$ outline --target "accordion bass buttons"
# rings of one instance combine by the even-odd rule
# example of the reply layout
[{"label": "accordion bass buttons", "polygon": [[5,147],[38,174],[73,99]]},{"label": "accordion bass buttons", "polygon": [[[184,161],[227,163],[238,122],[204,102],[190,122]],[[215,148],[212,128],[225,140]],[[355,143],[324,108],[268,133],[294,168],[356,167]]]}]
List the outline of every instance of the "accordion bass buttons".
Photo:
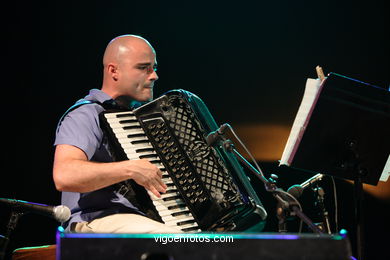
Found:
[{"label": "accordion bass buttons", "polygon": [[156,128],[156,124],[149,124],[148,127],[149,130],[152,130]]}]

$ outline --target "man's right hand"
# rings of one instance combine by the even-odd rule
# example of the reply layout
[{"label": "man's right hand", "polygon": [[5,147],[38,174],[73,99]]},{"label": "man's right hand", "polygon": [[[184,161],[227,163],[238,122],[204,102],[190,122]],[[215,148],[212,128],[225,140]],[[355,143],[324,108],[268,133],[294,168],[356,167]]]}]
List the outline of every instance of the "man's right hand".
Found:
[{"label": "man's right hand", "polygon": [[140,159],[138,160],[132,160],[128,161],[128,169],[131,174],[131,178],[138,184],[142,186],[151,192],[159,198],[161,197],[160,193],[165,193],[167,188],[167,187],[162,180],[162,172],[154,165],[145,159]]}]

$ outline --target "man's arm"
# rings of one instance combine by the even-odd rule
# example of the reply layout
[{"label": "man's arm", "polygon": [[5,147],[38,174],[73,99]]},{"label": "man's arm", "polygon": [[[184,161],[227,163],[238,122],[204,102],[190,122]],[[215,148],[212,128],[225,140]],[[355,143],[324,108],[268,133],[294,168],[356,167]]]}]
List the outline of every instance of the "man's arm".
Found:
[{"label": "man's arm", "polygon": [[137,160],[129,160],[118,162],[102,163],[89,161],[85,153],[80,149],[71,145],[62,144],[56,146],[53,169],[53,177],[56,188],[60,191],[77,192],[83,193],[92,191],[103,188],[108,186],[128,179],[132,179],[140,185],[144,187],[158,197],[160,197],[159,192],[165,193],[167,186],[161,181],[162,173],[158,168],[145,159]]}]

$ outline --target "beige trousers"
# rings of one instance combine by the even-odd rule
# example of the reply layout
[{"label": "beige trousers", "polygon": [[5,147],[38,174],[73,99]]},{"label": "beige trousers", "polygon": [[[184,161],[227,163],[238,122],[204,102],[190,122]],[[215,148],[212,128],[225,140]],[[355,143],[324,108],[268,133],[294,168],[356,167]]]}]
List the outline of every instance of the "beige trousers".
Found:
[{"label": "beige trousers", "polygon": [[81,222],[74,224],[71,228],[71,232],[86,233],[182,233],[181,229],[174,227],[170,227],[162,223],[153,220],[143,216],[136,214],[115,214],[93,220],[90,222]]}]

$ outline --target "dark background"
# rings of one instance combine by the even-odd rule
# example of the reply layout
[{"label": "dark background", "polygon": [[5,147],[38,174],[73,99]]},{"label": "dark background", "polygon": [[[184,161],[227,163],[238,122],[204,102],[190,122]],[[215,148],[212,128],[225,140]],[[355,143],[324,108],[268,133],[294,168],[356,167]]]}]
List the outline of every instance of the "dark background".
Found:
[{"label": "dark background", "polygon": [[[389,15],[384,0],[358,1],[211,1],[207,2],[163,1],[124,1],[18,1],[2,8],[2,85],[3,95],[2,124],[4,144],[0,197],[11,198],[54,205],[60,204],[60,195],[55,189],[51,176],[54,134],[57,121],[64,111],[76,100],[86,95],[89,89],[101,87],[101,60],[105,46],[113,37],[124,34],[138,34],[148,39],[157,51],[159,80],[156,85],[155,97],[170,89],[183,88],[200,96],[207,105],[218,123],[228,122],[235,127],[244,124],[275,124],[291,126],[303,94],[306,77],[316,78],[315,65],[321,65],[326,72],[336,72],[387,89],[389,85]],[[369,259],[389,255],[385,235],[389,230],[389,198],[381,199],[365,193],[366,252]],[[9,249],[55,243],[55,231],[58,223],[45,217],[30,214],[22,217],[11,238]],[[339,204],[339,229],[346,228],[354,245],[355,229],[353,213],[353,189],[350,183],[336,179]],[[312,175],[288,169],[279,169],[276,161],[264,161],[257,157],[267,175],[277,172],[280,186],[286,189],[293,184],[300,183]],[[274,210],[275,202],[259,183],[253,182],[270,214],[265,231],[277,232]],[[330,179],[326,179],[323,183],[327,196],[327,206],[333,218],[334,204]],[[0,234],[4,234],[9,211],[6,207],[0,207]],[[310,191],[302,200],[309,216],[315,218]],[[290,231],[296,231],[294,222]]]}]

